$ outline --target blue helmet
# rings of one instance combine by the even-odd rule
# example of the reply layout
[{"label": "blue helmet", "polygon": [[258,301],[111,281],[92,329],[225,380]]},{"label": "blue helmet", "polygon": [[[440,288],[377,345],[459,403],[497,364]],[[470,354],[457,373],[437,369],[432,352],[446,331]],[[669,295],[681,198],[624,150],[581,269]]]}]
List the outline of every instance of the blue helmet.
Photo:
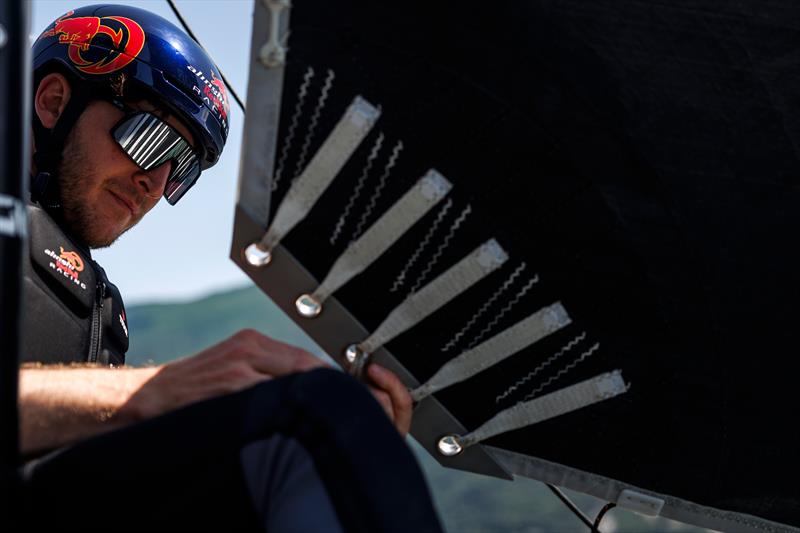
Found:
[{"label": "blue helmet", "polygon": [[[78,100],[76,107],[97,96],[98,91],[122,91],[121,84],[133,88],[149,99],[169,109],[191,130],[196,140],[201,170],[213,166],[221,155],[229,130],[229,106],[227,92],[218,69],[203,49],[183,31],[162,17],[141,9],[118,5],[92,5],[68,12],[48,26],[33,44],[33,70],[35,85],[49,72],[58,71],[64,73],[83,90],[78,94],[91,95]],[[48,143],[53,156],[59,161],[63,142],[82,109],[73,109],[72,113],[66,113],[56,126],[60,131],[49,136],[56,140]]]}]

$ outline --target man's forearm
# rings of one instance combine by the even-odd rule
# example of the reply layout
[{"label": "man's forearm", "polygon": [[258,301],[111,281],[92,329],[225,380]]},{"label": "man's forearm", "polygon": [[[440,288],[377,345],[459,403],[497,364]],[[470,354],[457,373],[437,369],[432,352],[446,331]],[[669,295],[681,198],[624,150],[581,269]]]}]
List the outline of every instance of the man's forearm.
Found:
[{"label": "man's forearm", "polygon": [[140,417],[135,411],[127,408],[129,398],[157,372],[158,368],[114,368],[84,365],[67,366],[61,365],[25,365],[20,372],[19,395],[21,446],[24,455],[45,451],[137,421]]}]

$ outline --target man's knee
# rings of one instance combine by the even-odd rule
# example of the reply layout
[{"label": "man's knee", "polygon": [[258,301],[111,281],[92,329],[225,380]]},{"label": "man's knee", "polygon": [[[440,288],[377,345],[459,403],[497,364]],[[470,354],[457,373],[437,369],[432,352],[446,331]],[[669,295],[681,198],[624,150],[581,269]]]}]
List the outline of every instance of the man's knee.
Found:
[{"label": "man's knee", "polygon": [[[251,443],[242,449],[240,459],[245,479],[252,498],[252,504],[261,517],[267,531],[291,532],[312,531],[341,531],[341,527],[324,485],[317,472],[312,458],[306,449],[296,440],[279,434],[269,438]],[[308,513],[307,509],[314,509],[314,513]]]},{"label": "man's knee", "polygon": [[310,386],[314,390],[320,388],[330,390],[334,392],[340,391],[346,394],[353,392],[358,394],[362,394],[366,391],[364,385],[351,376],[341,371],[330,368],[316,368],[296,375],[295,385],[308,391]]},{"label": "man's knee", "polygon": [[377,412],[382,412],[376,402],[372,401],[372,396],[365,385],[346,373],[328,368],[316,369],[288,376],[289,382],[286,393],[289,401],[300,406],[315,406],[321,408],[343,408],[347,407],[360,409],[365,405],[371,407],[375,406]]}]

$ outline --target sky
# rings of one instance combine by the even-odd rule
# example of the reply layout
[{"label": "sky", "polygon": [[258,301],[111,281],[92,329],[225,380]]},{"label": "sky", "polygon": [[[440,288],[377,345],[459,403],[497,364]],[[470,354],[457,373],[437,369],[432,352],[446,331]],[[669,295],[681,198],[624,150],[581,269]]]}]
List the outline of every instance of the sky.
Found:
[{"label": "sky", "polygon": [[[119,287],[127,305],[149,302],[170,301],[187,301],[212,293],[248,284],[248,279],[228,257],[232,233],[244,116],[231,96],[230,133],[219,164],[203,173],[198,184],[173,208],[163,200],[136,226],[109,248],[94,252],[94,257],[105,269],[111,281]],[[253,0],[175,0],[176,5],[191,28],[242,100],[246,98],[253,5]],[[32,0],[31,5],[31,35],[34,39],[46,26],[71,9],[101,3],[130,5],[149,10],[180,26],[165,0],[88,1],[74,0]]]}]

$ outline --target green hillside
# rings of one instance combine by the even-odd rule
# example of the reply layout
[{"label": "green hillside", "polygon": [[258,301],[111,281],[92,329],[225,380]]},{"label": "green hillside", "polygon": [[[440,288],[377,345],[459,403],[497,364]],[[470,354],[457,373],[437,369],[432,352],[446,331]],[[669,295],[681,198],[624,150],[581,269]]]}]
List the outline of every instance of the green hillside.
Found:
[{"label": "green hillside", "polygon": [[[132,337],[127,363],[134,365],[158,364],[195,353],[245,328],[253,328],[275,338],[301,346],[312,352],[320,354],[320,349],[256,287],[247,287],[186,303],[141,305],[128,308],[129,329]],[[420,447],[410,439],[413,448],[419,458],[429,482],[435,503],[449,532],[581,532],[587,530],[542,483],[522,478],[510,482],[442,468]],[[602,530],[608,532],[704,531],[668,520],[648,518],[620,509],[614,509],[604,518]],[[589,517],[594,517],[605,502],[584,495],[569,493]]]},{"label": "green hillside", "polygon": [[134,306],[127,310],[131,343],[128,355],[128,363],[136,366],[167,362],[176,358],[193,354],[228,337],[241,329],[252,328],[279,339],[306,347],[310,351],[318,353],[319,349],[262,293],[254,287],[249,287],[211,296],[193,302],[172,304],[155,304]]}]

